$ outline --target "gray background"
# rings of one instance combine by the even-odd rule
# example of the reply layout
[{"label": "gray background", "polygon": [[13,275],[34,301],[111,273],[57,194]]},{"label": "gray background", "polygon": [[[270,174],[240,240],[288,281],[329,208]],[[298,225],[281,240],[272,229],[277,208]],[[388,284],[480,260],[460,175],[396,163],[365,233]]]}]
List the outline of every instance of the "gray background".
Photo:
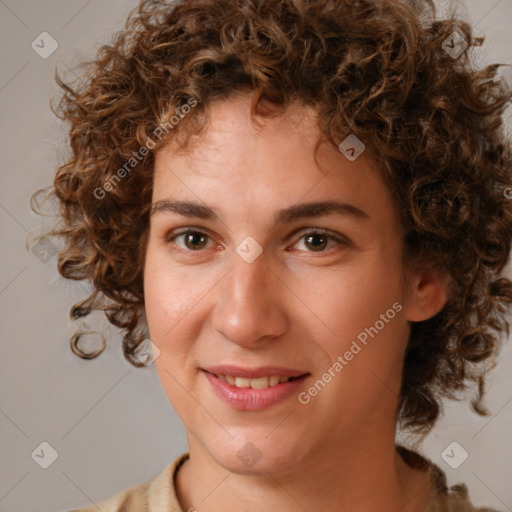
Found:
[{"label": "gray background", "polygon": [[[184,430],[169,404],[153,368],[138,370],[122,358],[119,333],[100,316],[85,319],[85,327],[104,332],[108,347],[98,359],[85,362],[69,350],[69,338],[80,325],[68,319],[69,307],[88,293],[85,284],[65,281],[57,274],[55,256],[45,262],[25,248],[25,235],[52,223],[31,213],[28,202],[32,191],[50,183],[57,167],[65,161],[65,129],[49,110],[49,99],[60,92],[53,79],[56,62],[61,72],[83,60],[93,58],[99,45],[110,42],[111,34],[121,28],[130,9],[138,3],[134,0],[38,0],[0,0],[0,35],[1,45],[0,108],[2,113],[0,211],[0,315],[2,356],[0,360],[0,512],[62,511],[92,503],[156,476],[169,462],[187,449]],[[501,354],[499,365],[489,377],[487,405],[493,415],[483,419],[469,412],[465,404],[447,403],[446,414],[419,449],[445,470],[450,484],[466,482],[474,503],[512,511],[512,443],[510,434],[512,422],[512,349],[509,343]],[[478,59],[512,63],[511,41],[512,0],[472,0],[465,3],[479,34],[487,34],[487,42]],[[455,440],[470,454],[458,469],[451,469],[440,455]],[[44,60],[30,46],[43,31],[50,33],[60,47]],[[30,455],[45,440],[57,451],[58,457],[47,469],[42,469]]]}]

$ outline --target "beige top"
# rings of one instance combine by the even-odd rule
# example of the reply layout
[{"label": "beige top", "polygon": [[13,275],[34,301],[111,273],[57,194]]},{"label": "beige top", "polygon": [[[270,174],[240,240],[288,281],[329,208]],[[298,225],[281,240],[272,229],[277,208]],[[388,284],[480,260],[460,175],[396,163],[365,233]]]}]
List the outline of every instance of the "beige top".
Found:
[{"label": "beige top", "polygon": [[[184,512],[179,503],[174,482],[174,478],[181,464],[188,459],[190,453],[184,453],[170,464],[155,478],[127,489],[97,504],[74,510],[69,512],[98,512],[98,508],[103,512]],[[415,453],[400,446],[397,446],[398,451],[411,467],[422,468],[430,472],[431,487],[432,491],[425,512],[498,512],[488,508],[476,508],[470,503],[466,484],[458,484],[447,488],[446,477],[443,471],[437,466]]]}]

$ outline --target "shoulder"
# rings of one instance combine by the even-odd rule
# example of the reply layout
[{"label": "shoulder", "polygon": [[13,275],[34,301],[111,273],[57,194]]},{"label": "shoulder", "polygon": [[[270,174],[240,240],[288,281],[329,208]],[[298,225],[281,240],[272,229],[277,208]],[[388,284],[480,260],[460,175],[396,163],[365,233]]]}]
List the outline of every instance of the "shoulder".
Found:
[{"label": "shoulder", "polygon": [[468,510],[468,512],[498,512],[497,510],[485,507],[481,508],[476,508],[470,503],[468,491],[466,485],[462,483],[455,485],[451,486],[448,495],[448,500],[451,505],[449,509],[455,511],[455,512],[459,510],[463,511]]},{"label": "shoulder", "polygon": [[479,509],[473,505],[470,498],[466,484],[460,483],[447,487],[445,473],[438,467],[432,464],[432,469],[433,495],[431,499],[432,505],[424,512],[498,512],[497,510],[485,507]]},{"label": "shoulder", "polygon": [[412,467],[425,469],[430,472],[430,481],[431,489],[430,498],[427,507],[424,512],[500,512],[490,508],[477,508],[471,502],[466,484],[460,483],[448,487],[445,473],[435,464],[418,454],[401,446],[397,446],[397,450],[406,462]]},{"label": "shoulder", "polygon": [[99,509],[103,512],[130,512],[128,511],[146,512],[149,510],[148,497],[148,490],[151,483],[151,480],[124,490],[107,499],[95,504],[83,508],[75,509],[69,512],[98,512]]},{"label": "shoulder", "polygon": [[168,465],[157,477],[126,489],[100,502],[82,508],[74,509],[68,512],[98,512],[99,509],[103,512],[153,512],[161,510],[167,510],[175,512],[181,512],[177,498],[174,483],[174,477],[178,468],[189,457],[189,453],[184,453]]}]

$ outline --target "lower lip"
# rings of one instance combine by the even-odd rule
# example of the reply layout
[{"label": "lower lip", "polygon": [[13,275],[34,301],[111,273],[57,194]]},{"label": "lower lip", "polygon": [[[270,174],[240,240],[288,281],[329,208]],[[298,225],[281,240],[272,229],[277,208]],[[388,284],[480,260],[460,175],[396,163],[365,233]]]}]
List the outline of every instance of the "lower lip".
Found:
[{"label": "lower lip", "polygon": [[263,410],[287,398],[291,395],[298,392],[307,375],[305,375],[295,380],[285,382],[263,389],[241,388],[233,386],[221,380],[211,373],[204,371],[207,378],[218,396],[232,407],[241,410]]}]

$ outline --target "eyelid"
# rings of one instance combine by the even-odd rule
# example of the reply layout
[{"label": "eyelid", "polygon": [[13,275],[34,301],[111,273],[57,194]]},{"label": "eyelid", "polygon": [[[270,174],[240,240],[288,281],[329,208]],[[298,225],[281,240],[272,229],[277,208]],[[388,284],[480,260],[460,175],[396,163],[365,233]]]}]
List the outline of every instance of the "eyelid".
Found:
[{"label": "eyelid", "polygon": [[[173,240],[179,236],[191,233],[198,233],[206,236],[214,245],[215,243],[218,248],[219,242],[215,242],[215,238],[210,235],[208,230],[203,227],[191,226],[187,226],[182,228],[178,228],[166,234],[164,238],[167,243],[174,243]],[[195,251],[178,247],[178,250],[189,253],[195,253],[199,254],[205,250],[201,250]]]},{"label": "eyelid", "polygon": [[[298,243],[304,236],[309,234],[326,236],[330,240],[336,242],[337,246],[344,246],[348,247],[353,245],[350,239],[342,234],[328,229],[312,227],[306,227],[298,230],[291,235],[294,239],[297,238],[297,240],[294,245]],[[320,251],[319,252],[313,251],[299,251],[301,252],[305,252],[309,254],[327,254],[331,253],[332,249],[328,250]]]},{"label": "eyelid", "polygon": [[181,234],[192,232],[198,232],[202,234],[205,234],[211,237],[208,228],[201,226],[188,225],[186,226],[180,227],[170,230],[165,236],[166,239],[170,239]]},{"label": "eyelid", "polygon": [[[329,240],[334,241],[339,246],[353,246],[352,242],[349,238],[342,234],[325,228],[309,227],[305,227],[297,230],[288,238],[296,239],[293,245],[299,243],[304,236],[309,234],[326,236]],[[191,226],[184,227],[175,229],[165,236],[165,241],[169,243],[179,236],[190,233],[198,233],[207,237],[218,247],[220,243],[215,241],[214,237],[210,235],[208,229],[203,227]],[[199,255],[205,251],[204,249],[197,250],[183,249],[178,246],[178,250],[186,253]],[[318,254],[323,254],[330,253],[332,249],[329,250],[319,251]],[[315,251],[299,251],[301,252],[315,254]]]}]

